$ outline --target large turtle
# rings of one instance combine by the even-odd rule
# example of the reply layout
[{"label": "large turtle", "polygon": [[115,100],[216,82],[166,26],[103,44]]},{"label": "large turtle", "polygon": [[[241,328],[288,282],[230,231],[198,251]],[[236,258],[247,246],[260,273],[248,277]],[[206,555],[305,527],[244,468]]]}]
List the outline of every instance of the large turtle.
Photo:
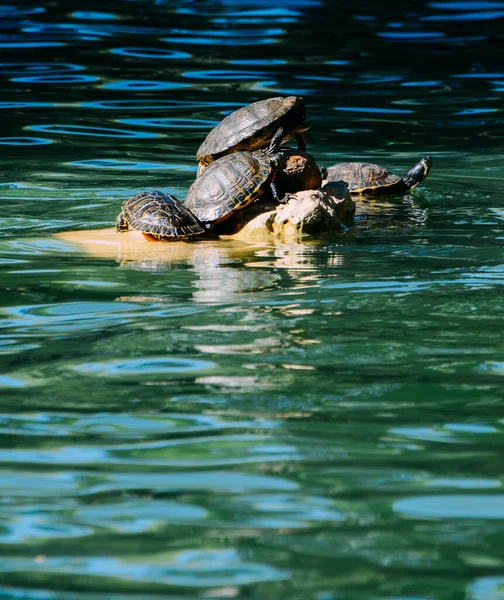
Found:
[{"label": "large turtle", "polygon": [[118,232],[124,232],[131,229],[141,231],[147,239],[162,240],[169,240],[191,238],[205,233],[207,230],[187,208],[172,195],[158,191],[152,191],[138,194],[122,202],[121,211],[116,220],[116,228]]},{"label": "large turtle", "polygon": [[282,143],[295,136],[300,150],[306,151],[306,144],[303,132],[310,128],[305,124],[306,112],[304,98],[297,96],[275,97],[255,102],[239,109],[226,116],[215,128],[211,130],[197,152],[196,157],[200,166],[198,174],[207,166],[217,159],[229,154],[243,150],[252,151],[263,149],[268,147],[279,128],[283,129]]},{"label": "large turtle", "polygon": [[278,152],[278,148],[283,138],[283,132],[281,127],[275,135],[267,151],[242,151],[223,156],[209,165],[190,187],[185,203],[186,208],[190,210],[199,221],[210,226],[227,218],[235,211],[240,210],[260,197],[270,184],[275,199],[279,200],[273,183],[273,179],[280,164],[285,160],[285,156],[282,152]]},{"label": "large turtle", "polygon": [[381,166],[374,164],[358,162],[339,163],[327,168],[323,176],[328,181],[344,180],[348,185],[349,191],[353,194],[396,193],[401,193],[414,188],[422,182],[428,176],[432,163],[432,157],[424,157],[401,178]]}]

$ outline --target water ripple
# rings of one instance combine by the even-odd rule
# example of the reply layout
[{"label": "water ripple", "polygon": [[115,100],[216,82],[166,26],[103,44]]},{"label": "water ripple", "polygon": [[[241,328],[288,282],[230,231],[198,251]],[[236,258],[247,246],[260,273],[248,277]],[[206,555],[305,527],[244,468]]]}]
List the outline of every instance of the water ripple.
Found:
[{"label": "water ripple", "polygon": [[172,43],[185,44],[189,44],[197,46],[202,45],[238,46],[267,45],[276,43],[278,40],[274,38],[265,37],[259,32],[254,35],[258,37],[243,36],[243,38],[235,37],[231,39],[224,37],[220,37],[217,35],[213,37],[206,37],[202,35],[194,36],[185,36],[164,38],[164,41]]},{"label": "water ripple", "polygon": [[431,15],[422,17],[423,21],[439,22],[466,21],[474,22],[500,19],[504,17],[504,11],[475,11],[467,13],[440,15]]},{"label": "water ripple", "polygon": [[367,113],[386,114],[410,114],[416,112],[411,109],[383,108],[375,107],[344,107],[340,106],[338,107],[334,107],[334,110],[345,112]]},{"label": "water ripple", "polygon": [[161,163],[124,161],[108,159],[97,159],[99,158],[80,161],[73,161],[65,163],[70,166],[74,166],[91,169],[130,170],[170,170],[190,172],[196,172],[196,166],[179,163]]},{"label": "water ripple", "polygon": [[234,103],[203,101],[196,102],[192,101],[174,100],[124,99],[122,100],[115,100],[95,101],[83,102],[79,105],[88,108],[94,108],[110,110],[166,110],[170,109],[175,110],[199,108],[212,108],[222,106],[238,107],[240,103]]},{"label": "water ripple", "polygon": [[67,135],[99,137],[118,138],[142,138],[144,139],[161,137],[162,134],[144,132],[140,132],[129,130],[99,127],[94,127],[66,124],[68,125],[31,125],[26,127],[28,130]]},{"label": "water ripple", "polygon": [[504,519],[504,495],[438,495],[429,497],[406,498],[395,502],[393,506],[394,511],[401,514],[421,518],[489,519]]},{"label": "water ripple", "polygon": [[102,85],[103,89],[118,90],[142,91],[151,90],[159,90],[180,89],[188,87],[189,84],[176,82],[168,82],[148,80],[124,80]]},{"label": "water ripple", "polygon": [[78,74],[76,75],[70,75],[60,74],[56,75],[40,75],[16,77],[10,79],[14,82],[27,83],[69,84],[94,82],[99,80],[99,78],[95,76]]},{"label": "water ripple", "polygon": [[0,138],[0,145],[21,146],[44,145],[53,143],[53,141],[45,138],[27,137],[13,137],[11,138]]},{"label": "water ripple", "polygon": [[70,14],[74,18],[89,20],[113,20],[119,18],[115,14],[111,13],[102,12],[96,11],[76,11]]},{"label": "water ripple", "polygon": [[266,77],[268,75],[263,72],[256,72],[249,70],[244,71],[232,70],[199,70],[197,71],[189,71],[182,73],[183,77],[194,79],[224,80],[235,80],[239,79],[252,80],[262,77]]},{"label": "water ripple", "polygon": [[40,41],[28,42],[0,42],[0,48],[13,48],[11,49],[20,48],[18,49],[27,48],[25,49],[34,48],[47,48],[60,47],[65,45],[65,42],[47,41]]},{"label": "water ripple", "polygon": [[166,59],[189,59],[193,55],[182,51],[159,48],[135,47],[127,47],[125,48],[114,48],[109,51],[113,54],[143,58]]},{"label": "water ripple", "polygon": [[89,363],[78,365],[74,367],[77,372],[91,375],[108,376],[127,376],[157,374],[181,373],[205,370],[213,367],[213,363],[207,361],[156,357],[136,359],[125,361],[114,361],[98,363]]},{"label": "water ripple", "polygon": [[12,572],[13,567],[23,570],[25,581],[38,580],[37,573],[42,573],[60,577],[64,575],[89,576],[114,582],[115,587],[123,580],[125,584],[132,582],[157,584],[159,590],[163,586],[182,586],[190,588],[243,585],[259,582],[280,581],[287,578],[287,572],[270,567],[266,564],[254,563],[241,559],[238,550],[231,548],[227,550],[214,549],[200,550],[196,548],[167,554],[158,565],[140,557],[130,559],[126,562],[117,558],[106,558],[102,556],[88,556],[87,558],[58,556],[45,559],[41,565],[22,558],[5,560],[0,567],[1,573]]},{"label": "water ripple", "polygon": [[118,119],[117,122],[128,125],[137,125],[149,127],[155,127],[175,129],[194,129],[209,130],[215,127],[219,122],[215,120],[201,119],[167,118],[130,118],[128,119]]},{"label": "water ripple", "polygon": [[57,73],[63,73],[84,70],[84,67],[80,65],[69,63],[26,62],[19,62],[17,63],[0,63],[0,73],[6,75],[21,76],[25,76],[32,73],[40,75],[49,75]]},{"label": "water ripple", "polygon": [[16,6],[10,5],[4,5],[0,7],[0,16],[7,18],[12,17],[17,17],[44,13],[46,8],[40,7],[20,8]]}]

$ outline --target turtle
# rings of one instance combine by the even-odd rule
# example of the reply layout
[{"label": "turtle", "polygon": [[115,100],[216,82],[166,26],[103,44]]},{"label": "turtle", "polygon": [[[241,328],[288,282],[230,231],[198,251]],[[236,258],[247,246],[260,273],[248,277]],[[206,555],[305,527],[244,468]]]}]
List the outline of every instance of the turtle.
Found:
[{"label": "turtle", "polygon": [[229,154],[243,150],[252,151],[263,149],[268,147],[279,128],[283,129],[282,143],[295,136],[300,150],[306,151],[306,143],[303,133],[310,127],[304,123],[306,116],[305,100],[298,96],[274,97],[247,105],[229,114],[213,129],[209,133],[197,151],[196,158],[199,164],[198,175],[215,160]]},{"label": "turtle", "polygon": [[285,155],[277,150],[284,136],[282,128],[279,128],[267,150],[251,151],[241,151],[226,155],[212,162],[192,184],[186,198],[185,205],[203,225],[211,227],[215,224],[227,218],[235,211],[240,210],[260,197],[270,184],[275,200],[280,202],[273,181],[276,171],[285,159]]},{"label": "turtle", "polygon": [[428,156],[423,158],[409,170],[405,176],[401,178],[383,167],[375,164],[356,162],[338,163],[326,169],[326,173],[322,173],[325,180],[332,181],[342,180],[348,183],[349,191],[353,194],[396,193],[401,193],[414,188],[422,182],[428,176],[432,163],[432,158]]},{"label": "turtle", "polygon": [[190,238],[204,234],[208,230],[175,196],[159,191],[151,191],[138,194],[122,202],[121,211],[116,220],[116,232],[124,232],[131,229],[141,231],[147,239],[168,241],[176,239]]}]

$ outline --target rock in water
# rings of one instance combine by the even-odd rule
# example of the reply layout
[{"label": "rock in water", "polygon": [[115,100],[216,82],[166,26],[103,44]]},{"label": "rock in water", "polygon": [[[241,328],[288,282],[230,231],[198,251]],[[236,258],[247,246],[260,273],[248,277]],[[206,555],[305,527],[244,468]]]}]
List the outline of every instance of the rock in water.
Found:
[{"label": "rock in water", "polygon": [[340,181],[328,182],[322,187],[322,191],[326,193],[337,206],[338,216],[344,222],[353,220],[356,208],[356,205],[352,198],[347,184],[345,181],[339,180]]},{"label": "rock in water", "polygon": [[278,206],[273,210],[266,211],[252,218],[235,233],[229,237],[246,241],[255,241],[269,239],[273,237],[297,239],[303,235],[340,230],[344,228],[343,223],[349,221],[355,210],[355,205],[344,182],[339,182],[327,191],[319,190],[306,190],[290,195],[286,203]]},{"label": "rock in water", "polygon": [[283,237],[289,237],[344,229],[343,221],[347,220],[351,209],[355,210],[355,206],[345,186],[340,188],[338,196],[333,189],[331,195],[322,190],[307,190],[291,195],[287,203],[277,208],[275,218],[272,224],[272,230],[275,235]]},{"label": "rock in water", "polygon": [[319,189],[322,184],[322,176],[319,168],[314,158],[305,152],[299,150],[289,149],[282,149],[282,152],[287,158],[284,164],[278,169],[275,179],[275,183],[281,196],[285,193],[293,193],[304,190]]}]

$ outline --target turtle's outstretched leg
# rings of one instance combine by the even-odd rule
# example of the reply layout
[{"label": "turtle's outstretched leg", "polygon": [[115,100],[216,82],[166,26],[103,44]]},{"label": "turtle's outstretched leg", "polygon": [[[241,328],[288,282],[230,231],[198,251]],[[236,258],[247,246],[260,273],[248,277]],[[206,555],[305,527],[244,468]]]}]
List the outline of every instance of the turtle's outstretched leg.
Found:
[{"label": "turtle's outstretched leg", "polygon": [[298,149],[303,152],[306,152],[307,149],[305,137],[303,133],[296,133],[295,136],[298,145]]},{"label": "turtle's outstretched leg", "polygon": [[413,189],[423,181],[428,175],[432,165],[432,159],[429,155],[428,157],[423,158],[407,173],[403,179],[404,183],[409,189]]}]

